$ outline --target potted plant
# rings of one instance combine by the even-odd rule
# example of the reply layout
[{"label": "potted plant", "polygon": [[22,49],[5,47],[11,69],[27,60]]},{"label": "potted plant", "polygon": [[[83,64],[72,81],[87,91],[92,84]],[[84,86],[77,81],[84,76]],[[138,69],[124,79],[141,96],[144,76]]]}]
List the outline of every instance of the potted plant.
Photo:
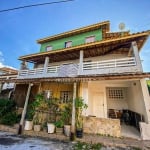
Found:
[{"label": "potted plant", "polygon": [[87,109],[88,106],[87,105],[84,101],[84,99],[80,97],[77,97],[75,100],[76,115],[76,137],[81,138],[83,137],[83,120],[82,113],[83,109]]},{"label": "potted plant", "polygon": [[34,117],[33,120],[34,127],[34,131],[40,131],[41,129],[41,125],[39,115],[38,113],[40,112],[36,112]]},{"label": "potted plant", "polygon": [[71,130],[71,124],[70,126],[71,122],[71,114],[72,108],[71,103],[64,103],[66,104],[61,104],[60,109],[61,107],[61,114],[62,112],[61,117],[62,121],[63,119],[64,125],[64,133],[66,136],[70,136]]},{"label": "potted plant", "polygon": [[63,128],[64,124],[63,120],[59,119],[61,120],[59,120],[55,122],[56,130],[57,135],[58,134],[62,134],[63,132]]},{"label": "potted plant", "polygon": [[28,107],[26,117],[24,130],[32,130],[33,126],[33,119],[34,113],[35,113],[33,108],[31,103]]}]

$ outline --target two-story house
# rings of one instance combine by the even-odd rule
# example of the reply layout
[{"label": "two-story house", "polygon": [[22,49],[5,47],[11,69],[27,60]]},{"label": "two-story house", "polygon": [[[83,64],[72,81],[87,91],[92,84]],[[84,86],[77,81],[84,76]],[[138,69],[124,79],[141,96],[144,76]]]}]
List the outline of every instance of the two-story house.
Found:
[{"label": "two-story house", "polygon": [[[41,45],[40,52],[23,56],[18,59],[22,61],[22,70],[19,71],[18,78],[18,82],[16,86],[16,99],[19,105],[23,106],[25,100],[26,92],[28,88],[28,84],[32,83],[33,85],[30,92],[32,96],[38,92],[44,91],[49,97],[58,97],[62,103],[66,103],[72,98],[79,96],[83,97],[88,106],[87,110],[83,111],[84,119],[84,132],[91,133],[108,134],[112,136],[121,136],[121,129],[122,125],[120,122],[133,126],[140,130],[142,135],[145,137],[145,129],[150,127],[150,100],[146,83],[145,78],[150,77],[150,73],[144,73],[143,71],[139,53],[147,39],[150,33],[150,31],[140,32],[132,34],[128,31],[114,32],[110,32],[110,22],[108,21],[103,22],[66,32],[52,36],[37,40],[37,43]],[[31,69],[27,69],[26,63],[32,63],[34,67]],[[139,126],[140,121],[145,122]]]}]

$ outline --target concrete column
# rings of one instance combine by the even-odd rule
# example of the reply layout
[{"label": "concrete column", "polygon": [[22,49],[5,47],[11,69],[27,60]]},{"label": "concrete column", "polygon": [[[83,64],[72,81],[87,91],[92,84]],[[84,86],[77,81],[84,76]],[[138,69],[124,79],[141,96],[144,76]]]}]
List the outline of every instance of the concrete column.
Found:
[{"label": "concrete column", "polygon": [[141,79],[140,81],[143,98],[143,102],[145,107],[145,119],[146,123],[150,124],[150,98],[148,90],[147,84],[145,79]]},{"label": "concrete column", "polygon": [[44,72],[42,73],[46,74],[47,73],[47,69],[49,62],[49,57],[45,57],[44,70]]},{"label": "concrete column", "polygon": [[24,61],[22,61],[20,66],[20,70],[27,70],[28,68],[28,62]]},{"label": "concrete column", "polygon": [[29,99],[31,88],[33,85],[31,82],[28,87],[28,88],[27,92],[24,106],[21,118],[19,127],[18,132],[18,134],[21,134],[22,132],[22,127],[24,123],[26,113]]},{"label": "concrete column", "polygon": [[76,94],[77,92],[77,83],[74,83],[73,86],[73,96],[72,109],[72,116],[71,129],[71,135],[70,139],[73,141],[75,138],[75,100],[77,96]]},{"label": "concrete column", "polygon": [[79,69],[78,73],[79,75],[82,74],[83,70],[83,60],[84,54],[83,50],[80,50],[80,54],[79,63]]},{"label": "concrete column", "polygon": [[133,43],[132,41],[132,46],[134,55],[135,57],[136,63],[140,72],[143,72],[142,66],[139,54],[137,44],[135,40]]}]

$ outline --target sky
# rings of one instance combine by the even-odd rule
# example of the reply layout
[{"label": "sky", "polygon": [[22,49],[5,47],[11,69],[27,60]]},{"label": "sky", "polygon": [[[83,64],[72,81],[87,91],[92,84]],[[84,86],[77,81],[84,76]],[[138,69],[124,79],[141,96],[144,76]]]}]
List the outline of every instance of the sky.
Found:
[{"label": "sky", "polygon": [[[34,7],[10,11],[0,13],[0,66],[10,66],[19,69],[21,63],[18,59],[19,57],[24,55],[36,53],[40,51],[40,45],[36,43],[36,40],[39,39],[82,27],[104,21],[109,20],[111,24],[111,32],[119,31],[119,24],[123,22],[125,25],[125,30],[130,30],[131,33],[142,32],[140,31],[150,30],[150,1],[148,0],[91,0],[75,0],[70,2]],[[61,1],[59,0],[0,0],[0,10],[22,6],[48,2]],[[141,58],[143,66],[143,70],[146,72],[150,72],[149,60],[150,56],[150,38],[149,38],[142,49],[140,53]]]}]

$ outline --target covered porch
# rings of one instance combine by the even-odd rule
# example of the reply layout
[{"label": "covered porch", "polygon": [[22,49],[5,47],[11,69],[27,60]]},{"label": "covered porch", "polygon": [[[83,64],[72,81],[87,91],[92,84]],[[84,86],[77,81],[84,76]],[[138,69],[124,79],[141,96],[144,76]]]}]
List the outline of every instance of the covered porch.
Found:
[{"label": "covered porch", "polygon": [[94,81],[90,81],[82,84],[81,92],[83,97],[88,105],[88,109],[84,113],[86,117],[84,126],[85,132],[90,133],[94,132],[95,133],[99,134],[119,137],[123,136],[139,138],[140,132],[140,127],[139,122],[144,122],[149,123],[149,112],[147,112],[148,107],[144,104],[148,102],[149,96],[147,90],[146,84],[144,79],[139,80],[139,79],[130,79],[126,80],[116,80]]}]

